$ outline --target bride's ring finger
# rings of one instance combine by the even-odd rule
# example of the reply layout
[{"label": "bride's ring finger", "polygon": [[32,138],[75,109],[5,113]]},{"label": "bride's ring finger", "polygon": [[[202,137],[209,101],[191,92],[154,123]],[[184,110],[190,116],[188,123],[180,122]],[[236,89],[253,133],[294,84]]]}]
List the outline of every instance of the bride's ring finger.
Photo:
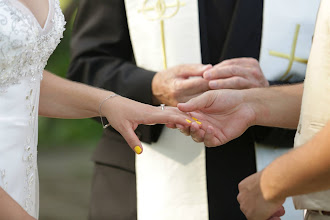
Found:
[{"label": "bride's ring finger", "polygon": [[200,143],[198,142],[202,142],[204,141],[204,137],[205,133],[203,130],[198,128],[198,126],[194,125],[193,124],[190,128],[190,134],[192,137],[192,138],[194,141]]}]

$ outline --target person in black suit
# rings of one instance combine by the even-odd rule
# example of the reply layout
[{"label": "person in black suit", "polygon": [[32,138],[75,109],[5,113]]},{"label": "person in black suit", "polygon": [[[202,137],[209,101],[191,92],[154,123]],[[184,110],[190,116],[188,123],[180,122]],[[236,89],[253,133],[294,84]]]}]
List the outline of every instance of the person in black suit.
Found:
[{"label": "person in black suit", "polygon": [[[198,0],[202,62],[206,64],[211,64],[220,71],[224,68],[221,64],[222,60],[244,57],[251,57],[247,59],[235,59],[226,66],[235,74],[247,79],[243,82],[236,80],[230,80],[225,84],[210,84],[206,79],[199,79],[202,91],[191,85],[189,79],[184,82],[186,88],[192,96],[187,97],[173,89],[173,83],[178,77],[178,71],[205,71],[204,66],[196,64],[192,65],[181,65],[158,73],[137,67],[135,61],[126,16],[124,0],[81,0],[72,36],[72,61],[68,74],[70,79],[113,91],[121,95],[140,102],[157,105],[161,103],[174,106],[178,103],[187,101],[192,97],[210,89],[231,88],[238,89],[269,86],[262,73],[256,60],[259,56],[262,27],[263,0],[250,1],[242,0]],[[136,219],[135,155],[129,148],[123,138],[111,128],[104,130],[102,138],[92,158],[95,163],[89,214],[89,219]],[[237,185],[244,178],[256,172],[256,168],[253,131],[248,130],[240,137],[219,148],[206,148],[207,185],[208,195],[209,219],[213,220],[224,219],[239,220],[245,218],[239,207],[236,197],[238,193]],[[139,126],[136,132],[141,141],[148,143],[156,142],[162,130],[162,126]],[[241,62],[248,62],[251,72],[237,68]]]}]

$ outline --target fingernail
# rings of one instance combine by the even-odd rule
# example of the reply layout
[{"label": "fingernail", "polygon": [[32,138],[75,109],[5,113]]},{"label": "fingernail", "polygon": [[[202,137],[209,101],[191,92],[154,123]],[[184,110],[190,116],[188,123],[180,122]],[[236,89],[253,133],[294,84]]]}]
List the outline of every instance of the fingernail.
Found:
[{"label": "fingernail", "polygon": [[209,134],[213,133],[212,132],[211,128],[207,128],[206,132]]},{"label": "fingernail", "polygon": [[137,154],[141,154],[142,152],[142,150],[140,146],[136,146],[134,149],[134,150]]},{"label": "fingernail", "polygon": [[216,88],[217,87],[217,83],[214,81],[210,81],[209,83],[209,87],[212,88]]},{"label": "fingernail", "polygon": [[189,119],[185,119],[188,123],[192,123]]},{"label": "fingernail", "polygon": [[211,78],[211,73],[209,71],[205,71],[207,72],[204,72],[203,76],[206,80],[207,79]]},{"label": "fingernail", "polygon": [[191,127],[190,130],[191,131],[193,132],[197,130],[193,127]]}]

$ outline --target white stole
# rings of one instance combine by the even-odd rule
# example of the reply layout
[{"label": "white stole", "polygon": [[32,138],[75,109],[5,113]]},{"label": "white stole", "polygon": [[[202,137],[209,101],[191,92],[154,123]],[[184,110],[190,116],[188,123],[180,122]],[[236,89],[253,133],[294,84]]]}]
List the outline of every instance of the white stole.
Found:
[{"label": "white stole", "polygon": [[[137,203],[139,220],[180,220],[184,219],[197,220],[208,220],[205,150],[204,145],[195,143],[190,137],[186,137],[176,130],[164,128],[158,142],[151,145],[143,144],[144,150],[143,154],[136,157]],[[131,40],[137,65],[150,70],[159,71],[165,68],[187,63],[201,63],[201,57],[198,0],[125,0],[127,16]]]},{"label": "white stole", "polygon": [[[304,85],[304,90],[301,110],[300,119],[295,140],[295,147],[298,147],[304,144],[313,138],[330,120],[330,61],[329,63],[330,55],[330,0],[322,0],[321,3],[317,21],[311,54],[308,64],[306,79]],[[304,195],[294,197],[295,206],[298,209],[321,210],[330,211],[330,190]]]},{"label": "white stole", "polygon": [[[260,56],[260,65],[264,74],[268,80],[279,81],[297,81],[305,79],[306,65],[310,53],[316,18],[320,0],[264,0],[263,23],[262,42]],[[266,146],[260,144],[256,144],[256,149],[257,169],[260,171],[276,158],[287,152],[289,149]],[[296,213],[289,198],[285,204],[286,214],[282,219],[295,219],[302,218],[302,212]]]}]

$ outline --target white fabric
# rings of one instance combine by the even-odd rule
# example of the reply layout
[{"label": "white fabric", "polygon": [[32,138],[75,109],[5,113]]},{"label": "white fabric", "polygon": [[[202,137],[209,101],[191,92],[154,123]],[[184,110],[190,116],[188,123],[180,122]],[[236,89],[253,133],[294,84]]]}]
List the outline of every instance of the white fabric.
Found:
[{"label": "white fabric", "polygon": [[[205,148],[203,144],[198,144],[183,135],[178,131],[165,128],[164,129],[158,142],[151,145],[143,144],[144,149],[144,153],[136,157],[137,198],[138,208],[138,220],[169,220],[189,219],[194,220],[204,220],[208,219],[208,211],[206,181]],[[168,68],[181,64],[190,63],[201,63],[200,35],[199,30],[198,0],[189,0],[181,1],[171,0],[163,1],[125,0],[129,29],[135,57],[138,66],[155,71],[159,71],[163,69],[163,62],[160,19],[150,20],[150,18],[158,16],[155,11],[149,10],[144,14],[141,9],[143,9],[143,3],[147,1],[146,8],[155,8],[156,2],[163,3],[167,5],[174,5],[178,3],[181,5],[177,14],[172,17],[164,19],[164,27],[167,63]],[[166,9],[164,16],[170,15],[175,11],[175,7]]]},{"label": "white fabric", "polygon": [[[270,55],[269,52],[274,51],[290,55],[296,28],[297,25],[300,25],[299,35],[297,41],[295,56],[305,59],[308,59],[311,47],[317,13],[320,0],[289,0],[291,1],[283,0],[264,0],[263,28],[260,58],[260,65],[265,75],[268,80],[279,80],[286,71],[290,60],[279,57]],[[299,80],[304,79],[306,68],[306,64],[294,61],[289,75],[293,75],[292,80]]]},{"label": "white fabric", "polygon": [[320,214],[320,213],[312,211],[307,211],[307,212],[304,219],[307,220],[330,220],[330,216]]},{"label": "white fabric", "polygon": [[[308,141],[326,125],[330,120],[330,98],[329,94],[330,90],[330,64],[329,60],[330,42],[329,32],[330,22],[330,0],[322,0],[318,16],[310,59],[308,65],[306,79],[304,85],[304,89],[300,119],[295,140],[295,147],[299,147]],[[294,197],[294,202],[297,209],[321,210],[330,211],[330,190],[326,191]]]},{"label": "white fabric", "polygon": [[59,4],[57,0],[49,0],[49,14],[44,28],[42,28],[33,15],[24,5],[17,0],[0,0],[0,15],[1,19],[0,26],[0,113],[0,186],[31,215],[36,218],[38,217],[39,202],[38,189],[37,153],[38,123],[38,111],[40,87],[40,81],[42,77],[42,72],[50,55],[56,47],[59,42],[63,32],[64,20]]}]

